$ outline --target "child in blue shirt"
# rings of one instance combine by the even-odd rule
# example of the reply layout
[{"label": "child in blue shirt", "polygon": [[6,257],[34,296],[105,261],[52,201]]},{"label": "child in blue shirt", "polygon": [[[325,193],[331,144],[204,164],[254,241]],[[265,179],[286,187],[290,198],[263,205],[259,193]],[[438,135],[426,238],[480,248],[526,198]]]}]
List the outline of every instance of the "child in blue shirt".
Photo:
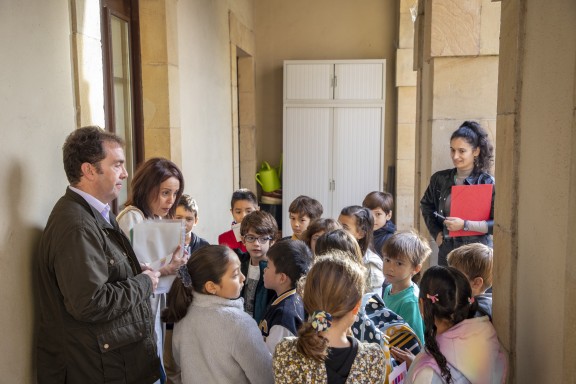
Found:
[{"label": "child in blue shirt", "polygon": [[383,299],[386,306],[399,315],[411,326],[423,344],[424,338],[424,328],[418,305],[419,288],[411,279],[420,272],[423,263],[430,254],[431,249],[425,239],[414,231],[402,231],[393,234],[383,247],[384,265],[383,269],[386,280],[390,285],[385,288]]},{"label": "child in blue shirt", "polygon": [[264,272],[264,286],[276,292],[276,298],[271,304],[259,326],[267,346],[272,354],[277,344],[285,337],[296,336],[298,330],[305,318],[304,308],[302,300],[296,291],[296,287],[299,281],[308,271],[312,262],[312,255],[310,250],[304,242],[299,240],[286,240],[273,245],[268,253],[268,265]]}]

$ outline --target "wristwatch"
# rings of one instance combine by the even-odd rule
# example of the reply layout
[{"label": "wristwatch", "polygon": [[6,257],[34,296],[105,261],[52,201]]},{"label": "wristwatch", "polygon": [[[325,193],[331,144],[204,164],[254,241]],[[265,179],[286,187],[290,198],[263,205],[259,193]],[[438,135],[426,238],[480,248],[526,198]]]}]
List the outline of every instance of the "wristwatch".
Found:
[{"label": "wristwatch", "polygon": [[463,229],[465,231],[469,231],[468,222],[467,220],[464,220],[464,224]]}]

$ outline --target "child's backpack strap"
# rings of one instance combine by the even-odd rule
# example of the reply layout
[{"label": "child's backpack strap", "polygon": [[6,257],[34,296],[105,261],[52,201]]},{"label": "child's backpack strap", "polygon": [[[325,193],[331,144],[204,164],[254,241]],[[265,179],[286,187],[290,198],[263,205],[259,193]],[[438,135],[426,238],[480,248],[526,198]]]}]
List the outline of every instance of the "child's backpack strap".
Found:
[{"label": "child's backpack strap", "polygon": [[361,306],[355,322],[352,327],[353,335],[361,341],[382,344],[386,342],[390,345],[407,350],[416,355],[421,350],[422,345],[416,334],[404,319],[390,309],[386,307],[380,296],[377,294],[370,293],[363,296]]}]

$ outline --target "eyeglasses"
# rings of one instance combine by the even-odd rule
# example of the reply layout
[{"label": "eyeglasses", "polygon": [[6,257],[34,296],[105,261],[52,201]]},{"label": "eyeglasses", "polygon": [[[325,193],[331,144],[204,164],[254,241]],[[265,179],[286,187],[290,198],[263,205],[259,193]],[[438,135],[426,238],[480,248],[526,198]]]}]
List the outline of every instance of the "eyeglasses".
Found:
[{"label": "eyeglasses", "polygon": [[268,241],[272,240],[272,237],[267,236],[257,237],[249,235],[247,235],[243,237],[245,241],[249,243],[254,243],[257,239],[260,244],[264,244]]}]

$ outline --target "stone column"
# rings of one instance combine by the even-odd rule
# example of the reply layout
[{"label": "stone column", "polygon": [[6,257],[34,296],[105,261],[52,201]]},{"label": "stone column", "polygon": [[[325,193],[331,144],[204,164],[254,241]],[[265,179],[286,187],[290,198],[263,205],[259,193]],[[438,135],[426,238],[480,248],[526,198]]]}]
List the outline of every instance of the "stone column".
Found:
[{"label": "stone column", "polygon": [[180,119],[179,80],[177,26],[177,0],[142,0],[140,2],[141,50],[143,101],[145,159],[158,156],[170,159],[180,166],[182,159],[181,126]]},{"label": "stone column", "polygon": [[[105,128],[104,105],[104,85],[100,15],[100,1],[72,0],[70,3],[72,63],[73,62],[75,117],[76,126],[97,125]],[[94,17],[88,17],[84,15],[94,15]]]},{"label": "stone column", "polygon": [[395,217],[392,218],[399,230],[408,229],[414,227],[414,218],[417,213],[415,203],[415,173],[416,145],[415,141],[416,115],[416,88],[417,78],[413,63],[414,49],[414,25],[410,9],[415,9],[416,2],[408,0],[400,0],[399,16],[398,48],[396,52],[396,80],[398,109],[397,113],[396,176]]},{"label": "stone column", "polygon": [[574,296],[576,288],[576,151],[576,3],[572,0],[558,0],[543,2],[536,0],[502,0],[501,38],[498,93],[497,140],[499,151],[497,165],[497,193],[495,210],[494,321],[500,340],[509,353],[510,370],[509,383],[576,383],[576,306]]},{"label": "stone column", "polygon": [[[439,170],[453,167],[450,157],[449,146],[450,135],[464,120],[474,120],[480,122],[488,131],[494,143],[496,128],[496,106],[497,92],[500,4],[487,0],[419,0],[415,40],[415,67],[418,71],[418,83],[416,133],[416,209],[433,173]],[[424,233],[429,234],[419,213],[415,225]]]}]

